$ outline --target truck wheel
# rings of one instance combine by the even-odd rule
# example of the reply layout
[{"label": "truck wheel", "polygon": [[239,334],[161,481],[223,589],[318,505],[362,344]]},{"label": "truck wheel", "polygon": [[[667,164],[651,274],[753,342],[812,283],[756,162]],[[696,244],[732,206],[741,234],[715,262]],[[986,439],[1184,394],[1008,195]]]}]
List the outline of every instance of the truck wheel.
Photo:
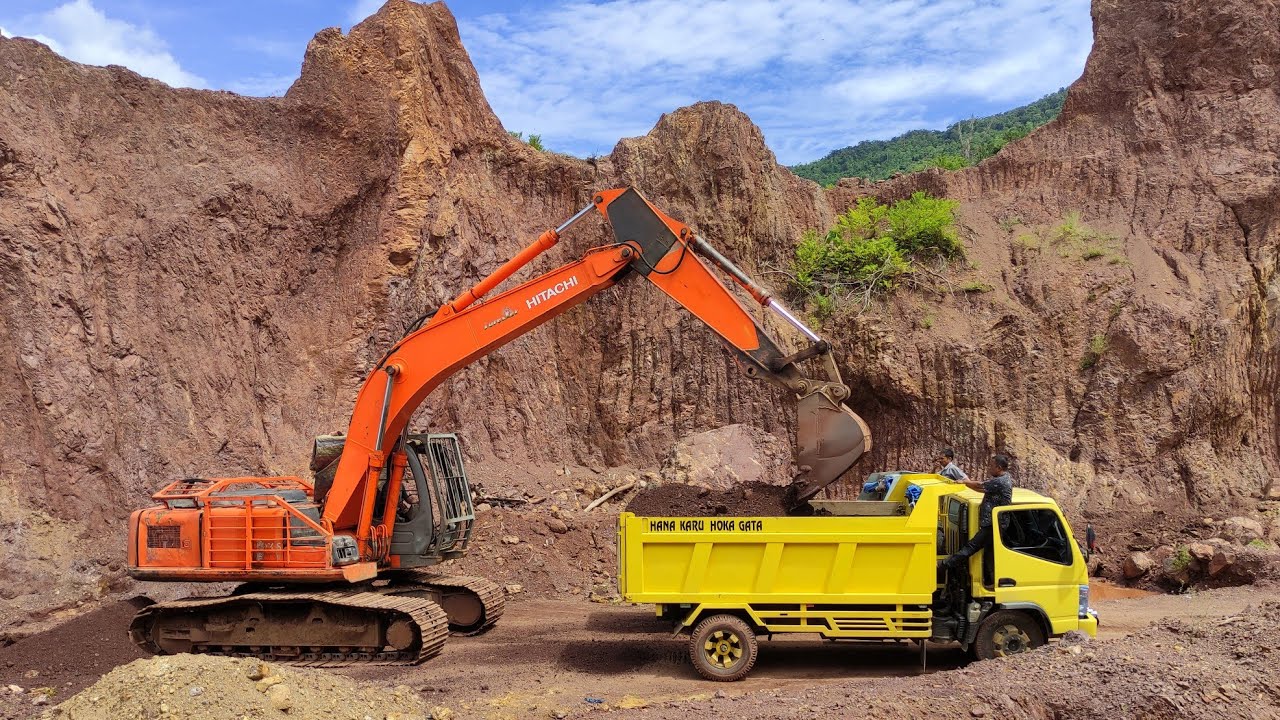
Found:
[{"label": "truck wheel", "polygon": [[757,658],[758,646],[755,634],[743,620],[733,615],[722,614],[712,616],[699,622],[693,631],[689,646],[691,661],[698,673],[708,680],[728,682],[740,680],[750,672]]},{"label": "truck wheel", "polygon": [[1045,644],[1045,634],[1037,621],[1026,613],[1008,610],[995,612],[983,621],[978,630],[974,645],[974,654],[977,659],[982,660],[1011,655],[1037,648]]}]

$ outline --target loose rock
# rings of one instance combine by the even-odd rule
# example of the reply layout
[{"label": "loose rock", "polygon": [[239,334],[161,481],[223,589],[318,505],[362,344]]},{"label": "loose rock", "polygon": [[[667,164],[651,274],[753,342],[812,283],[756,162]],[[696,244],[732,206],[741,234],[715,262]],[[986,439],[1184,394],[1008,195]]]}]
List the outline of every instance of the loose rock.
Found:
[{"label": "loose rock", "polygon": [[1141,552],[1137,552],[1130,555],[1125,561],[1122,568],[1124,575],[1127,579],[1135,579],[1144,575],[1154,566],[1154,561],[1147,553]]}]

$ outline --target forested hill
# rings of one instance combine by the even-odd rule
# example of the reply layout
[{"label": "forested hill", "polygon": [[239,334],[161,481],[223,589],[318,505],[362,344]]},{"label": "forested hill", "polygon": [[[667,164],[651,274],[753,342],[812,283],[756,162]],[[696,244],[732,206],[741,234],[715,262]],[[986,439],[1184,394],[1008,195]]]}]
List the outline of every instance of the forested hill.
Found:
[{"label": "forested hill", "polygon": [[831,185],[845,177],[859,177],[875,180],[885,179],[897,172],[910,172],[934,166],[955,169],[974,164],[996,153],[1007,143],[1022,137],[1053,119],[1060,113],[1066,94],[1063,88],[1032,103],[999,114],[956,122],[943,131],[929,130],[914,130],[887,141],[865,141],[853,146],[834,151],[819,161],[790,167],[796,175],[816,181],[823,185]]}]

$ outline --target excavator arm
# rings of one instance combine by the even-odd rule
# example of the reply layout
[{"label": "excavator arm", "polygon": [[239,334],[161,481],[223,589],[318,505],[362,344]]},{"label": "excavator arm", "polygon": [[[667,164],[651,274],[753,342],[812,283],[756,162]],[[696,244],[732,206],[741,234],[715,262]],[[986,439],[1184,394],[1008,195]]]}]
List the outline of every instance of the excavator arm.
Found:
[{"label": "excavator arm", "polygon": [[[794,393],[800,403],[797,458],[801,473],[793,487],[796,502],[807,500],[846,471],[870,446],[870,433],[865,423],[842,403],[850,393],[840,379],[829,345],[794,317],[762,288],[682,223],[663,214],[633,188],[599,191],[587,206],[555,230],[550,230],[489,276],[438,310],[428,322],[396,343],[361,387],[330,488],[324,500],[323,521],[332,530],[354,533],[362,560],[381,560],[386,554],[396,503],[405,468],[404,449],[397,446],[413,414],[432,390],[457,370],[575,306],[634,272],[643,276],[713,329],[737,357],[748,376],[767,380]],[[511,275],[558,242],[562,233],[595,208],[611,225],[617,242],[588,251],[582,258],[478,302]],[[754,298],[805,334],[811,345],[787,356],[707,267],[707,262],[725,271]],[[826,378],[812,378],[800,371],[797,362],[820,357]],[[374,518],[379,479],[387,481],[383,518]]]}]

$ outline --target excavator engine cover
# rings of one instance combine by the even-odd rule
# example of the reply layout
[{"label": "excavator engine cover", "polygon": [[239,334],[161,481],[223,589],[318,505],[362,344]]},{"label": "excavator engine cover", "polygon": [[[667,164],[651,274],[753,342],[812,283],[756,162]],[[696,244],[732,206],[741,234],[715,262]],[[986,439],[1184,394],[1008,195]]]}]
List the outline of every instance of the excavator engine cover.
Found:
[{"label": "excavator engine cover", "polygon": [[797,460],[801,473],[793,486],[793,504],[799,504],[811,498],[850,468],[869,448],[871,435],[868,427],[862,419],[843,404],[834,402],[824,392],[818,391],[801,398],[798,405]]}]

